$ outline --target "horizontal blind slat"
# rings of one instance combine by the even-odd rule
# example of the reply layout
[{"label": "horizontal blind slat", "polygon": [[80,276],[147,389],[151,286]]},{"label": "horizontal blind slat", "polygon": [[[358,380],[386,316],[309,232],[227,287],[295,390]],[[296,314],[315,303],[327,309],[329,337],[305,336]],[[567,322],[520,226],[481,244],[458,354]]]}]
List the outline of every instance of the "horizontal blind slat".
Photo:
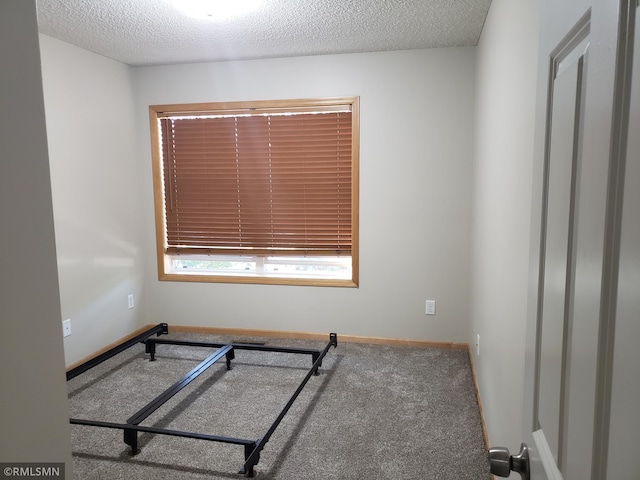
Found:
[{"label": "horizontal blind slat", "polygon": [[351,250],[351,112],[336,113],[213,118],[161,119],[162,148],[165,195],[167,238],[169,249],[179,249],[183,247],[208,249],[223,248],[301,251],[342,252]]}]

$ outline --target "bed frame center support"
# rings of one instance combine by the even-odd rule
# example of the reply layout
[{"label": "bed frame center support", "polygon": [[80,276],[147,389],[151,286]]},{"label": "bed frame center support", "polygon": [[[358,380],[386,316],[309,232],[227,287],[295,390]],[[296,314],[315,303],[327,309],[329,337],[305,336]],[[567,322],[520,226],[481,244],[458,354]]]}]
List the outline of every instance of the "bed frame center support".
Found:
[{"label": "bed frame center support", "polygon": [[[233,345],[225,345],[217,350],[165,391],[150,402],[128,419],[126,423],[133,425],[138,425],[170,399],[188,385],[200,375],[225,355],[228,369],[230,366],[230,361],[233,357]],[[124,434],[124,442],[131,447],[131,454],[134,455],[138,453],[137,442],[137,430],[129,429],[125,429]]]}]

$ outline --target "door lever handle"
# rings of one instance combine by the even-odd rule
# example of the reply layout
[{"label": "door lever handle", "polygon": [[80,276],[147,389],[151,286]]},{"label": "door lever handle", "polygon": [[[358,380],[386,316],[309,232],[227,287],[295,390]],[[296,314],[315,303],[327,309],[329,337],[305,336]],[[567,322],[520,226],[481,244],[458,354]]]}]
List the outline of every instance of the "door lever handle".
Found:
[{"label": "door lever handle", "polygon": [[512,471],[519,473],[522,480],[530,480],[529,450],[526,444],[522,443],[520,451],[517,455],[511,455],[508,449],[504,447],[493,447],[489,449],[489,456],[491,473],[500,477],[509,477]]}]

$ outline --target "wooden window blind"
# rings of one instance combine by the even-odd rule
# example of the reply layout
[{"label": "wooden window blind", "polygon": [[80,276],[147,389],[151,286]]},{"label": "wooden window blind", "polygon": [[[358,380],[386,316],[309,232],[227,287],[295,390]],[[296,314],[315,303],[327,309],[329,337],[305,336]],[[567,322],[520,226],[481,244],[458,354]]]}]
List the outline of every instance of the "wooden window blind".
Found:
[{"label": "wooden window blind", "polygon": [[218,115],[208,115],[204,112],[188,115],[183,113],[163,116],[158,119],[164,195],[165,253],[174,254],[341,255],[352,255],[352,170],[353,124],[351,111],[333,111],[329,108],[314,114],[309,111],[289,113],[278,110],[273,113]]}]

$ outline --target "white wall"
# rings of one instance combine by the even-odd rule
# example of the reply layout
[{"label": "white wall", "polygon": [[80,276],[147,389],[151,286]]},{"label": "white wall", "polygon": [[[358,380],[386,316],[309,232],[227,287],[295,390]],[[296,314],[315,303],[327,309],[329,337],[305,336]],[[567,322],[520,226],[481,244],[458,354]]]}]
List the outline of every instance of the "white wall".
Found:
[{"label": "white wall", "polygon": [[2,115],[0,134],[0,231],[2,235],[0,293],[0,430],[0,462],[66,462],[67,478],[72,478],[70,436],[64,365],[52,206],[35,6],[35,0],[1,0],[0,5],[0,108]]},{"label": "white wall", "polygon": [[[40,36],[44,90],[50,162],[62,313],[63,319],[71,318],[72,334],[64,339],[66,362],[70,364],[121,338],[146,323],[146,303],[142,297],[144,272],[143,268],[139,165],[135,156],[136,140],[132,75],[130,67],[47,36]],[[134,309],[128,309],[127,295],[134,293]]]},{"label": "white wall", "polygon": [[480,391],[490,439],[493,445],[505,445],[517,451],[521,441],[524,361],[528,282],[528,267],[531,215],[531,204],[539,16],[537,1],[493,0],[477,50],[475,139],[474,150],[473,235],[471,305],[471,335],[467,341],[475,346],[476,334],[480,333],[480,356],[474,355]]},{"label": "white wall", "polygon": [[[458,48],[151,67],[135,68],[140,162],[144,198],[146,273],[149,291],[151,321],[175,324],[320,332],[336,331],[340,334],[467,342],[469,334],[468,319],[471,189],[475,48]],[[359,289],[338,288],[159,282],[157,278],[148,113],[148,106],[154,104],[317,97],[355,95],[361,96],[360,197],[360,285]],[[429,317],[424,314],[426,298],[437,300],[437,316]]]}]

